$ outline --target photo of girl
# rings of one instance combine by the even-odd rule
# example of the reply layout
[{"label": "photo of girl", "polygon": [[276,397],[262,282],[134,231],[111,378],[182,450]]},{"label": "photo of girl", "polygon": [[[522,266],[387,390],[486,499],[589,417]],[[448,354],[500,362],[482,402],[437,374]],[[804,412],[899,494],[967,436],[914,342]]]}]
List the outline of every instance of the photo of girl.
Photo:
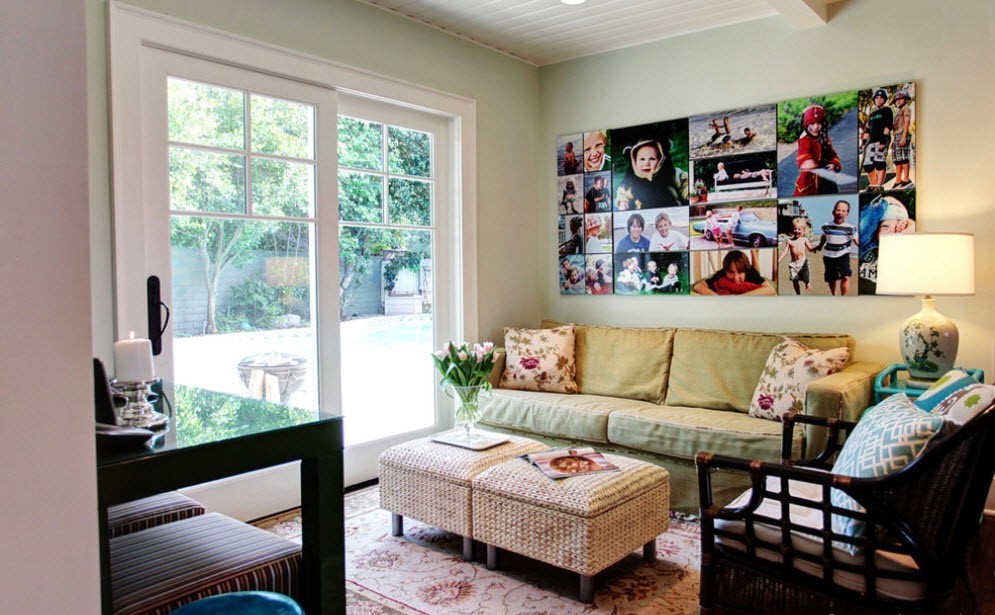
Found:
[{"label": "photo of girl", "polygon": [[585,261],[583,255],[570,255],[560,259],[559,283],[561,295],[576,295],[585,293],[585,278],[584,269]]},{"label": "photo of girl", "polygon": [[587,214],[584,216],[585,240],[585,253],[589,254],[602,253],[608,253],[612,252],[612,245],[611,222],[612,214],[608,213],[604,214]]},{"label": "photo of girl", "polygon": [[776,105],[771,104],[692,116],[689,121],[689,146],[691,160],[698,159],[774,150],[776,146]]},{"label": "photo of girl", "polygon": [[809,97],[778,103],[777,122],[778,195],[784,197],[857,192],[858,92],[852,91],[832,95]]},{"label": "photo of girl", "polygon": [[584,229],[584,215],[572,215],[570,216],[561,216],[559,219],[558,229],[559,243],[559,252],[560,256],[571,254],[583,254],[585,246]]},{"label": "photo of girl", "polygon": [[648,294],[688,294],[690,289],[689,280],[689,253],[683,253],[651,253],[647,255],[643,275],[643,293]]},{"label": "photo of girl", "polygon": [[586,293],[594,295],[613,294],[613,270],[611,256],[609,253],[602,255],[586,256]]},{"label": "photo of girl", "polygon": [[688,198],[687,150],[687,120],[683,119],[613,130],[611,132],[611,153],[613,164],[614,208],[619,211],[660,208],[687,204]]},{"label": "photo of girl", "polygon": [[601,171],[597,172],[587,173],[583,175],[584,198],[584,209],[587,213],[604,212],[610,212],[612,209],[611,196],[611,171]]},{"label": "photo of girl", "polygon": [[740,156],[726,156],[701,160],[694,160],[692,164],[691,181],[698,187],[698,192],[691,197],[692,205],[701,201],[701,186],[707,192],[706,201],[710,203],[739,200],[770,198],[775,195],[777,182],[777,165],[776,152],[770,152]]},{"label": "photo of girl", "polygon": [[614,214],[614,252],[618,253],[635,252],[647,252],[650,248],[650,242],[648,237],[643,234],[646,229],[646,219],[641,213],[628,212]]},{"label": "photo of girl", "polygon": [[[916,190],[908,190],[881,194],[866,192],[860,195],[859,228],[859,276],[858,291],[860,295],[876,295],[877,267],[879,239],[881,234],[896,233],[914,233],[916,229]],[[909,272],[911,276],[916,272]]]},{"label": "photo of girl", "polygon": [[609,152],[609,134],[607,129],[583,133],[583,159],[584,171],[588,173],[600,171],[611,170],[611,158]]},{"label": "photo of girl", "polygon": [[581,173],[575,175],[563,176],[557,177],[558,211],[559,215],[577,214],[584,213],[584,206],[581,193],[584,183],[584,177]]},{"label": "photo of girl", "polygon": [[582,139],[581,134],[575,134],[557,137],[557,175],[560,176],[577,174],[582,172],[581,156],[582,144]]},{"label": "photo of girl", "polygon": [[860,135],[859,141],[860,179],[860,191],[884,191],[914,188],[915,81],[896,84],[876,87],[860,91],[858,104]]},{"label": "photo of girl", "polygon": [[777,295],[776,286],[772,280],[776,279],[776,249],[754,249],[747,252],[735,249],[726,251],[695,252],[692,256],[692,275],[697,280],[692,287],[691,292],[696,295]]}]

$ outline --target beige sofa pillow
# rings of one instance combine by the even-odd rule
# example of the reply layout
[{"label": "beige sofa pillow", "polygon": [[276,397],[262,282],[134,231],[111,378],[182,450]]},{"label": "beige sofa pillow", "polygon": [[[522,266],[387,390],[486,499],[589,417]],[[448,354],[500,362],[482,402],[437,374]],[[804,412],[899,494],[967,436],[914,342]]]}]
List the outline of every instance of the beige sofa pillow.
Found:
[{"label": "beige sofa pillow", "polygon": [[575,377],[575,330],[573,325],[549,329],[533,329],[505,328],[505,348],[506,354],[505,367],[500,383],[500,388],[565,393],[577,393]]},{"label": "beige sofa pillow", "polygon": [[824,349],[845,347],[852,349],[853,338],[846,335],[814,334],[784,334],[692,329],[680,329],[675,333],[673,353],[665,403],[670,406],[680,406],[748,412],[752,398],[771,351],[785,337],[796,339],[810,348]]},{"label": "beige sofa pillow", "polygon": [[[629,328],[586,325],[575,325],[577,330],[576,346],[577,382],[579,393],[606,396],[660,403],[665,395],[669,373],[674,334],[674,329],[664,328]],[[542,321],[542,327],[563,325],[552,321]]]}]

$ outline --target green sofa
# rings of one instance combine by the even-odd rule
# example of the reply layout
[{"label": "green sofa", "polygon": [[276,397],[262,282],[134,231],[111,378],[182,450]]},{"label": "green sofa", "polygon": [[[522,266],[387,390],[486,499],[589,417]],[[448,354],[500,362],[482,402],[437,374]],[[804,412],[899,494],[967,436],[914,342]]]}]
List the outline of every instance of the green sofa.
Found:
[{"label": "green sofa", "polygon": [[[671,508],[683,512],[699,512],[694,457],[701,449],[753,459],[780,461],[781,422],[751,417],[747,412],[756,386],[772,348],[786,335],[814,348],[849,347],[853,357],[854,339],[847,335],[799,333],[786,334],[669,328],[645,329],[576,325],[575,354],[579,394],[561,394],[496,388],[505,362],[500,353],[492,376],[493,392],[481,401],[481,426],[488,430],[531,437],[556,447],[584,443],[601,450],[646,460],[666,468],[671,474]],[[844,370],[811,382],[806,391],[805,414],[854,420],[871,404],[874,378],[884,365],[852,361]],[[747,475],[717,472],[712,479],[716,502],[729,502],[750,486]],[[821,442],[821,433],[799,431],[792,445],[795,456],[804,454],[807,441]],[[563,324],[544,320],[544,329]]]}]

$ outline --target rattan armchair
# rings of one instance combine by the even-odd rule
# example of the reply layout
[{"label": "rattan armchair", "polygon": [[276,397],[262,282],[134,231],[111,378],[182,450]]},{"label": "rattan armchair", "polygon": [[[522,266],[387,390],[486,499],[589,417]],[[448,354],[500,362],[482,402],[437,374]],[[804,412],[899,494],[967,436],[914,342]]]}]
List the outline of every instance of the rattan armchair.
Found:
[{"label": "rattan armchair", "polygon": [[[782,463],[749,461],[702,451],[697,457],[701,510],[702,546],[700,612],[704,615],[727,613],[905,613],[977,613],[978,606],[968,586],[965,561],[967,546],[979,529],[984,504],[995,470],[995,407],[990,407],[956,431],[932,444],[907,467],[880,478],[855,478],[829,473],[844,436],[857,424],[796,414],[785,417]],[[725,508],[712,500],[711,475],[714,470],[749,472],[753,487]],[[791,432],[798,424],[823,425],[827,435],[825,448],[813,460],[790,460]],[[832,532],[832,514],[861,519],[867,524],[863,535],[855,538]],[[831,506],[830,489],[840,489],[866,508],[866,514]],[[845,545],[857,546],[853,555]]]}]

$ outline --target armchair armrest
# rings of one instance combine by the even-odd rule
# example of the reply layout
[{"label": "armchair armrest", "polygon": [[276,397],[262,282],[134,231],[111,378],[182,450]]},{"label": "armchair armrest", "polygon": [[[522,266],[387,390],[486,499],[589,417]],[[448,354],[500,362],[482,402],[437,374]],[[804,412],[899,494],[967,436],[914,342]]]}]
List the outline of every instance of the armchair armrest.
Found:
[{"label": "armchair armrest", "polygon": [[[827,468],[834,462],[836,453],[841,449],[845,436],[855,428],[856,423],[837,419],[812,416],[796,413],[789,413],[783,417],[781,457],[784,464],[806,467],[814,467]],[[825,432],[826,438],[824,446],[815,456],[800,460],[791,459],[794,427],[797,424],[805,425],[807,430],[811,427],[821,427],[820,432]],[[810,446],[815,444],[810,433],[806,436]]]},{"label": "armchair armrest", "polygon": [[506,349],[498,347],[494,353],[494,364],[489,375],[489,380],[493,388],[499,388],[501,377],[504,370],[506,358]]}]

